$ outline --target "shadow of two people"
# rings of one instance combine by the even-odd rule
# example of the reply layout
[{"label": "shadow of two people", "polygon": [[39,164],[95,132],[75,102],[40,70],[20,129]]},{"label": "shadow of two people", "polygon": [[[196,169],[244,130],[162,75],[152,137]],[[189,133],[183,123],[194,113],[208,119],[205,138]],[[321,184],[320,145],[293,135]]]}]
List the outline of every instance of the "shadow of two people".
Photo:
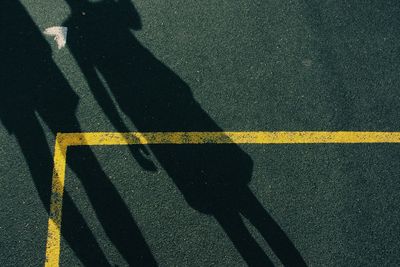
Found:
[{"label": "shadow of two people", "polygon": [[[132,121],[139,131],[222,131],[194,99],[187,84],[151,54],[134,36],[130,30],[141,28],[140,18],[131,2],[124,0],[115,1],[107,0],[95,3],[79,0],[66,0],[73,12],[65,24],[69,29],[68,47],[79,65],[97,102],[118,131],[127,131],[100,76],[105,80],[111,93],[119,107]],[[79,100],[53,61],[50,49],[32,20],[18,1],[7,1],[4,5],[8,11],[5,20],[6,30],[5,55],[3,63],[7,68],[4,87],[1,91],[1,119],[6,128],[15,135],[28,165],[36,187],[45,206],[49,206],[51,155],[43,129],[36,115],[41,117],[54,134],[58,132],[80,132],[80,127],[74,111]],[[273,264],[242,222],[241,215],[247,218],[258,230],[284,265],[292,266],[306,265],[290,240],[262,206],[248,187],[252,173],[252,159],[236,145],[209,145],[200,146],[188,145],[177,146],[165,145],[149,145],[153,155],[179,188],[188,203],[192,208],[215,217],[246,262],[252,266]],[[86,164],[70,165],[81,181],[105,232],[129,265],[156,265],[156,261],[125,204],[114,187],[105,175],[90,148],[81,148]],[[110,265],[81,215],[66,191],[64,202],[64,214],[70,217],[69,223],[63,225],[62,234],[81,261],[86,265]],[[154,170],[153,165],[141,154],[145,149],[132,148],[132,154],[145,169]]]}]

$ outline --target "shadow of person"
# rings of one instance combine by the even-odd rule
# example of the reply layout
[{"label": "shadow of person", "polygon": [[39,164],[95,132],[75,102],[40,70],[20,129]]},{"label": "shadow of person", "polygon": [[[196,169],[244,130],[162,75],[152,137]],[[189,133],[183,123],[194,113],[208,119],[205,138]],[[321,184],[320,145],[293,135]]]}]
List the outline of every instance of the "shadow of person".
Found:
[{"label": "shadow of person", "polygon": [[[61,132],[80,132],[80,127],[74,112],[79,100],[52,59],[50,47],[35,24],[19,1],[11,0],[2,1],[1,50],[1,59],[0,118],[3,125],[16,138],[24,156],[33,180],[42,201],[48,212],[51,188],[52,155],[46,139],[46,133],[39,121],[39,116],[54,134]],[[127,207],[112,184],[103,172],[93,153],[88,149],[80,149],[80,154],[85,160],[85,164],[69,164],[73,170],[80,179],[102,225],[112,241],[129,263],[155,265],[155,261]],[[85,266],[105,266],[110,265],[84,219],[73,202],[69,193],[65,191],[64,200],[64,215],[69,219],[63,223],[61,233],[77,256]],[[132,247],[136,249],[137,255],[127,250]]]},{"label": "shadow of person", "polygon": [[[97,101],[115,125],[119,124],[112,101],[111,95],[119,107],[132,121],[140,132],[193,131],[222,131],[195,100],[188,85],[172,71],[152,55],[134,36],[130,30],[141,30],[141,20],[130,0],[104,0],[93,3],[81,0],[66,0],[72,11],[71,17],[63,24],[70,29],[68,45],[86,78]],[[242,220],[241,215],[247,218],[258,230],[284,265],[291,266],[301,266],[306,265],[300,254],[279,226],[266,211],[250,190],[248,186],[252,173],[253,163],[250,157],[236,145],[148,145],[151,151],[179,189],[190,206],[201,212],[215,217],[246,262],[251,266],[272,265],[271,261],[250,233]],[[106,85],[101,84],[103,79]]]}]

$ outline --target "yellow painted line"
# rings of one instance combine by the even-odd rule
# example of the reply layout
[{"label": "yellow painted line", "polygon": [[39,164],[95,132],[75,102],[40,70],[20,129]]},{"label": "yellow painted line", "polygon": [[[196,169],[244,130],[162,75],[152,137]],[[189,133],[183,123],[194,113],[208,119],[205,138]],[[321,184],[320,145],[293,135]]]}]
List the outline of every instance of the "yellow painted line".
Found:
[{"label": "yellow painted line", "polygon": [[59,266],[60,246],[60,237],[62,214],[62,201],[63,197],[65,176],[66,160],[66,156],[67,146],[65,143],[61,142],[59,136],[63,134],[57,134],[54,153],[54,163],[52,181],[52,190],[50,204],[50,212],[48,222],[48,231],[46,249],[46,255],[45,266]]},{"label": "yellow painted line", "polygon": [[76,133],[60,133],[57,137],[58,143],[68,146],[87,145],[123,145],[146,144],[204,144],[208,143],[221,144],[227,144],[231,143],[242,144],[293,144],[316,143],[400,143],[400,132],[325,132],[290,132],[286,131],[268,132],[259,132],[150,132],[146,133],[132,132],[123,133],[115,132],[98,132]]},{"label": "yellow painted line", "polygon": [[62,201],[64,188],[66,161],[66,154],[68,146],[123,145],[148,144],[231,144],[321,144],[382,143],[400,143],[400,132],[368,132],[346,131],[333,132],[311,131],[281,131],[271,132],[260,131],[256,132],[149,132],[145,133],[133,132],[122,133],[114,132],[61,133],[57,134],[54,155],[54,166],[52,182],[52,191],[49,217],[45,267],[59,266],[60,246],[60,234],[62,215]]}]

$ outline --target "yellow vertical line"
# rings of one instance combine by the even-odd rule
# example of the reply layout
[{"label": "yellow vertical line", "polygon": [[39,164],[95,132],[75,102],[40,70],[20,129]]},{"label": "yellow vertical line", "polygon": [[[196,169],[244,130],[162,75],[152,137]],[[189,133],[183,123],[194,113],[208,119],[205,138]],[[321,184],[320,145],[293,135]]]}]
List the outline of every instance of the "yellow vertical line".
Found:
[{"label": "yellow vertical line", "polygon": [[64,184],[66,164],[66,156],[67,148],[68,144],[63,141],[62,134],[57,134],[55,145],[54,156],[54,164],[52,180],[52,190],[50,204],[50,211],[48,223],[48,229],[46,249],[46,254],[45,267],[55,267],[59,266],[60,246],[61,227],[62,211],[62,205],[64,188]]}]

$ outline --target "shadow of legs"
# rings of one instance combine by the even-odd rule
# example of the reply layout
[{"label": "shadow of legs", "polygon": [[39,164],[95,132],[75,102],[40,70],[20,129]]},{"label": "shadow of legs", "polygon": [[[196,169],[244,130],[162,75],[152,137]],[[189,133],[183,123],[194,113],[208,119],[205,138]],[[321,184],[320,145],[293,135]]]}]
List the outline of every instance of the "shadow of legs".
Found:
[{"label": "shadow of legs", "polygon": [[215,218],[224,230],[233,243],[235,247],[249,266],[273,266],[273,265],[269,258],[251,235],[242,220],[242,219],[238,213],[234,211],[221,211],[214,214]]},{"label": "shadow of legs", "polygon": [[111,266],[107,260],[95,238],[92,233],[81,214],[79,212],[68,193],[69,192],[65,192],[63,199],[63,217],[69,219],[62,222],[61,231],[64,238],[69,243],[75,254],[83,264],[85,266]]},{"label": "shadow of legs", "polygon": [[240,211],[257,229],[268,243],[273,251],[285,266],[307,266],[300,254],[283,230],[280,227],[268,213],[250,190],[248,187],[241,192]]},{"label": "shadow of legs", "polygon": [[[51,189],[52,157],[46,140],[43,131],[36,118],[32,118],[29,122],[28,126],[29,132],[22,130],[15,133],[23,154],[27,163],[34,183],[37,189],[40,198],[48,213],[49,211]],[[68,193],[66,192],[63,200],[67,208],[67,212],[74,222],[62,226],[62,233],[64,238],[82,263],[86,266],[109,266],[106,258],[89,228],[79,211],[73,203]],[[89,248],[83,245],[83,244],[90,244]]]},{"label": "shadow of legs", "polygon": [[128,208],[116,189],[109,179],[102,170],[92,151],[87,147],[81,147],[77,150],[70,148],[69,153],[79,152],[79,157],[69,156],[70,166],[80,179],[83,185],[98,218],[103,228],[110,239],[129,265],[150,266],[156,266],[157,264],[139,228],[133,218]]}]

